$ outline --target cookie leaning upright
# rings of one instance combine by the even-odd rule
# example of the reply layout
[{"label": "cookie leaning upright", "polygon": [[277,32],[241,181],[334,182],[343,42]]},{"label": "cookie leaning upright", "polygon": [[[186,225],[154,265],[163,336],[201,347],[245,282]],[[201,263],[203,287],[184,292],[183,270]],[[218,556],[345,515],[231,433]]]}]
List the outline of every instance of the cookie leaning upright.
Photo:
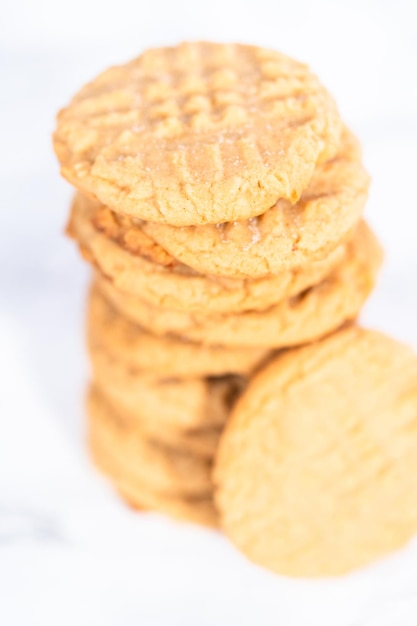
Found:
[{"label": "cookie leaning upright", "polygon": [[377,332],[353,327],[339,332],[321,342],[284,353],[275,359],[255,378],[237,404],[221,441],[216,466],[217,499],[224,529],[233,542],[252,560],[280,574],[295,576],[327,576],[338,575],[362,566],[404,545],[417,531],[417,355],[409,348]]},{"label": "cookie leaning upright", "polygon": [[280,199],[295,203],[308,185],[316,165],[333,157],[337,151],[341,130],[341,122],[332,98],[306,66],[274,51],[237,44],[185,43],[175,47],[150,50],[125,65],[111,68],[83,88],[59,114],[54,144],[63,175],[81,191],[116,211],[146,220],[183,226],[241,220],[262,214]]}]

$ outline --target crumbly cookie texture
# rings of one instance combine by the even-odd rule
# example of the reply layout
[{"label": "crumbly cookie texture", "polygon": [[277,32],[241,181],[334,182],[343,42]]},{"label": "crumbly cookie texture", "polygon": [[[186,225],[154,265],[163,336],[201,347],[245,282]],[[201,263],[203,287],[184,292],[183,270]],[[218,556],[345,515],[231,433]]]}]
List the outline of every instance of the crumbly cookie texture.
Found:
[{"label": "crumbly cookie texture", "polygon": [[77,242],[85,259],[96,267],[103,274],[109,277],[118,289],[139,296],[153,306],[169,309],[213,313],[237,313],[250,310],[262,310],[311,286],[320,282],[347,258],[347,245],[345,240],[324,258],[278,274],[256,279],[237,279],[199,274],[173,258],[158,244],[145,235],[140,228],[132,226],[131,220],[118,216],[104,207],[78,194],[74,200],[67,231]]},{"label": "crumbly cookie texture", "polygon": [[58,116],[53,146],[61,165],[62,175],[78,188],[118,212],[153,221],[173,224],[179,226],[241,220],[263,213],[280,198],[296,202],[308,184],[316,164],[334,156],[340,135],[341,121],[332,98],[307,67],[275,51],[237,44],[185,43],[174,47],[149,50],[129,63],[108,69],[81,90]]},{"label": "crumbly cookie texture", "polygon": [[340,575],[367,564],[404,545],[417,531],[417,357],[412,350],[377,332],[354,327],[344,330],[318,343],[285,353],[271,362],[253,381],[236,406],[221,442],[215,469],[216,497],[223,527],[229,537],[251,560],[280,574],[311,577]]},{"label": "crumbly cookie texture", "polygon": [[350,130],[344,129],[337,155],[316,167],[308,186],[295,205],[285,199],[279,199],[275,205],[258,217],[236,222],[183,228],[148,222],[141,224],[140,228],[174,258],[199,272],[235,278],[257,278],[294,269],[323,259],[343,241],[358,221],[363,212],[368,194],[369,178],[362,164],[360,145]]},{"label": "crumbly cookie texture", "polygon": [[88,317],[87,340],[90,353],[99,359],[99,353],[103,354],[105,359],[121,369],[129,370],[131,376],[145,375],[146,378],[169,378],[194,379],[204,377],[218,377],[231,374],[246,376],[259,367],[270,355],[270,350],[262,348],[227,348],[220,346],[208,346],[173,337],[163,337],[150,333],[119,313],[102,295],[94,284],[90,292],[88,304]]},{"label": "crumbly cookie texture", "polygon": [[142,430],[135,427],[130,420],[126,420],[109,405],[97,388],[91,387],[88,398],[89,439],[93,447],[95,441],[102,442],[104,446],[114,450],[114,454],[121,457],[124,465],[133,476],[153,490],[162,493],[166,492],[176,494],[180,496],[192,496],[211,491],[211,460],[200,456],[187,453],[180,449],[171,448],[156,441],[145,437]]},{"label": "crumbly cookie texture", "polygon": [[274,349],[288,347],[315,340],[337,329],[344,323],[356,317],[373,288],[382,260],[382,251],[372,232],[363,223],[349,244],[347,261],[321,283],[264,311],[250,311],[239,314],[208,315],[165,310],[150,306],[138,298],[115,289],[111,282],[101,277],[96,277],[98,287],[122,314],[156,334],[164,335],[168,333],[205,344],[221,344],[225,346],[242,346]]}]

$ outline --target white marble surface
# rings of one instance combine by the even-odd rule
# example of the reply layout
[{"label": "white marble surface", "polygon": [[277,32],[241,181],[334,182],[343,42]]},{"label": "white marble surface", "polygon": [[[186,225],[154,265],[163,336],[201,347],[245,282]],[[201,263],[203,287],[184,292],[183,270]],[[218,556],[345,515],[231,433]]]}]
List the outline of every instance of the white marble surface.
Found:
[{"label": "white marble surface", "polygon": [[88,370],[83,349],[83,303],[88,274],[71,244],[61,235],[71,190],[59,178],[49,139],[55,111],[80,84],[105,65],[129,57],[147,45],[186,37],[260,41],[310,61],[336,95],[344,114],[362,138],[373,183],[368,215],[387,248],[387,263],[376,292],[364,312],[363,322],[386,330],[417,347],[417,210],[414,190],[417,161],[417,116],[415,19],[412,2],[269,2],[211,2],[209,7],[189,2],[154,1],[150,7],[126,0],[110,4],[75,0],[70,4],[26,1],[10,3],[0,24],[1,117],[0,181],[0,624],[10,626],[239,625],[330,626],[415,626],[417,622],[417,541],[370,569],[339,580],[315,582],[285,580],[252,566],[219,535],[201,529],[176,524],[154,515],[135,515],[125,508],[91,467],[83,448],[82,399]]}]

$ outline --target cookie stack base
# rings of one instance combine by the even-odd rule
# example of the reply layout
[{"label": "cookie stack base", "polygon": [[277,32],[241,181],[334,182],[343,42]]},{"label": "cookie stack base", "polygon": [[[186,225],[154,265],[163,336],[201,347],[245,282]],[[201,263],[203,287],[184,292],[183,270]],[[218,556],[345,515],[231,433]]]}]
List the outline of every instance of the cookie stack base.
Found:
[{"label": "cookie stack base", "polygon": [[213,527],[219,526],[213,501],[210,475],[212,466],[208,460],[196,455],[191,455],[180,449],[170,448],[148,438],[131,426],[120,423],[118,417],[96,390],[91,388],[88,399],[89,433],[89,445],[92,457],[98,469],[111,479],[119,493],[121,493],[128,503],[138,509],[153,510],[165,513],[175,518],[198,523]]}]

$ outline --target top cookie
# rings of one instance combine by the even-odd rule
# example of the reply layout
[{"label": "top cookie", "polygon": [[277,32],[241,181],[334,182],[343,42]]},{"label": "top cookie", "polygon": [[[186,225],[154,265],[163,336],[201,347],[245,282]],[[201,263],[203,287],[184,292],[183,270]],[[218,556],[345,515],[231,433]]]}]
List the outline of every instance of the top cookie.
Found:
[{"label": "top cookie", "polygon": [[362,215],[368,195],[369,177],[362,163],[361,148],[355,136],[346,128],[343,132],[337,154],[331,159],[317,166],[308,186],[297,203],[293,205],[288,201],[280,200],[260,216],[230,223],[179,228],[169,225],[141,221],[136,227],[156,242],[175,259],[202,274],[234,278],[260,278],[292,270],[324,259],[348,237]]},{"label": "top cookie", "polygon": [[262,214],[280,198],[296,202],[308,184],[317,163],[332,157],[336,150],[341,130],[341,122],[332,98],[306,66],[272,50],[236,44],[184,43],[175,47],[150,50],[127,64],[109,69],[83,88],[58,116],[54,145],[63,176],[78,188],[116,211],[146,220],[181,226],[241,220]]}]

